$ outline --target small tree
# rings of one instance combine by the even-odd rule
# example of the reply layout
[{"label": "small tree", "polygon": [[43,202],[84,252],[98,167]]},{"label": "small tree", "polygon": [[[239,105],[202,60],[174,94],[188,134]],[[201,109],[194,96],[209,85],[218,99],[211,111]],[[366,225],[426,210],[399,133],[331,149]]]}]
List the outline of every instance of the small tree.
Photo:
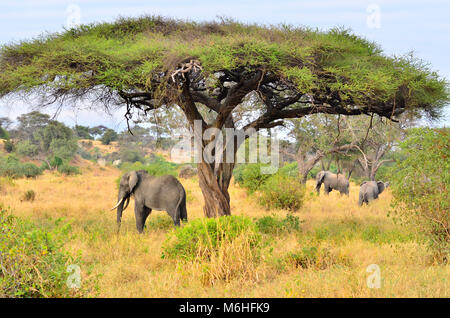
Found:
[{"label": "small tree", "polygon": [[448,188],[450,184],[450,129],[446,128],[440,129],[416,128],[410,130],[407,138],[400,146],[405,159],[394,166],[394,173],[391,173],[393,182],[392,191],[394,198],[393,211],[402,221],[414,223],[417,227],[427,238],[438,260],[448,262],[450,255],[450,200]]}]

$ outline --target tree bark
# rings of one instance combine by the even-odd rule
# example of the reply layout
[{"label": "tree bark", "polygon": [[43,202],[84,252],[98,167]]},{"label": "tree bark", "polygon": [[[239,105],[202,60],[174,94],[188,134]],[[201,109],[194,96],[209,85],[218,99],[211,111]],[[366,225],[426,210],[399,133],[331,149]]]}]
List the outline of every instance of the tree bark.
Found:
[{"label": "tree bark", "polygon": [[230,203],[230,197],[228,191],[229,184],[232,176],[232,171],[235,164],[229,163],[223,163],[219,165],[219,169],[213,170],[211,165],[205,162],[200,162],[198,166],[199,184],[205,201],[203,209],[206,217],[216,217],[231,214]]}]

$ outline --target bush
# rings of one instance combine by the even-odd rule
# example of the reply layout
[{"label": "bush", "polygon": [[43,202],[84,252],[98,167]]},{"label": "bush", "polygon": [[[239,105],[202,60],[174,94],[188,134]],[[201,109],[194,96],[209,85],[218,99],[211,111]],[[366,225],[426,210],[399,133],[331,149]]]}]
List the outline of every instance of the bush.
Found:
[{"label": "bush", "polygon": [[17,157],[13,155],[8,155],[8,156],[4,158],[0,158],[0,176],[3,176],[13,178],[19,178],[24,176],[23,172],[22,165]]},{"label": "bush", "polygon": [[14,151],[15,150],[15,146],[14,145],[10,140],[6,140],[4,143],[4,148],[7,153],[10,153]]},{"label": "bush", "polygon": [[245,235],[252,247],[256,247],[260,242],[260,237],[258,233],[256,225],[249,218],[241,216],[223,216],[218,218],[201,219],[197,219],[190,222],[182,228],[177,228],[166,240],[163,245],[163,258],[179,258],[187,260],[195,260],[196,258],[205,259],[209,259],[212,254],[217,254],[220,246],[231,242],[241,235]]},{"label": "bush", "polygon": [[57,170],[61,173],[67,175],[74,175],[81,174],[81,172],[79,168],[75,166],[72,166],[66,163],[63,163],[63,164],[59,166]]},{"label": "bush", "polygon": [[33,157],[37,155],[39,151],[38,146],[37,146],[33,144],[28,140],[27,140],[19,142],[16,146],[16,152],[20,155],[22,156]]},{"label": "bush", "polygon": [[402,221],[416,225],[419,231],[426,237],[430,247],[434,251],[435,259],[440,262],[448,262],[450,255],[450,219],[449,206],[450,202],[448,190],[450,182],[450,128],[439,129],[416,128],[409,130],[407,138],[400,146],[405,159],[397,163],[391,174],[392,185],[391,189],[394,199],[392,206],[392,211],[395,216]]},{"label": "bush", "polygon": [[67,276],[66,265],[80,261],[73,258],[62,248],[70,230],[70,225],[62,224],[58,219],[51,230],[45,230],[28,221],[23,220],[8,214],[0,208],[0,265],[0,297],[70,297],[77,296],[77,292],[71,291],[66,284]]},{"label": "bush", "polygon": [[259,199],[259,203],[267,208],[271,208],[286,209],[294,211],[298,210],[303,204],[306,190],[305,186],[301,184],[297,178],[276,174],[270,177],[261,187],[261,195]]},{"label": "bush", "polygon": [[125,148],[121,147],[119,154],[119,157],[122,162],[131,162],[129,163],[139,162],[144,163],[145,161],[143,150],[130,148]]},{"label": "bush", "polygon": [[211,285],[218,281],[228,282],[232,279],[239,279],[246,282],[257,281],[259,276],[257,266],[260,259],[260,236],[255,225],[249,218],[240,216],[224,216],[216,219],[196,219],[185,226],[174,231],[166,240],[163,245],[163,258],[176,258],[184,262],[191,262],[188,266],[196,273],[201,273],[201,282],[205,285]]},{"label": "bush", "polygon": [[259,231],[266,234],[274,234],[278,235],[282,233],[287,233],[295,231],[301,231],[300,224],[304,221],[301,221],[298,217],[288,214],[285,218],[281,218],[276,216],[267,216],[257,219],[255,223]]},{"label": "bush", "polygon": [[42,174],[42,172],[41,168],[32,163],[25,163],[23,164],[22,165],[22,172],[25,177],[30,178],[34,178],[37,176]]},{"label": "bush", "polygon": [[263,174],[260,169],[266,165],[259,163],[253,163],[251,164],[244,164],[239,166],[234,173],[235,178],[235,182],[236,182],[242,187],[246,188],[248,193],[251,194],[256,191],[259,190],[266,180],[272,176],[269,174]]},{"label": "bush", "polygon": [[0,127],[0,139],[8,140],[9,138],[9,134],[4,128]]}]

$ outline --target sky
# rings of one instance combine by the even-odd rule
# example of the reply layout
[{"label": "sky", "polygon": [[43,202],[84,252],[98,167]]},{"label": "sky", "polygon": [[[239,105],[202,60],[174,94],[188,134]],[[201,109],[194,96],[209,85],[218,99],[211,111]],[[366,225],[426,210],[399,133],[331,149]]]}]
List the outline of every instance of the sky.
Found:
[{"label": "sky", "polygon": [[[255,1],[231,0],[217,2],[202,0],[193,1],[169,0],[162,1],[76,0],[0,0],[0,45],[30,39],[46,32],[58,32],[73,24],[112,21],[121,16],[159,15],[196,21],[209,21],[222,17],[229,17],[245,23],[274,24],[282,23],[317,28],[324,30],[339,26],[350,28],[356,34],[379,44],[386,55],[402,55],[413,51],[415,56],[429,63],[432,69],[450,81],[450,18],[450,1],[436,0],[427,1],[344,0],[340,1],[322,0],[295,1],[289,0],[268,1],[264,0]],[[77,124],[90,126],[103,125],[120,130],[125,128],[124,110],[118,110],[107,116],[103,112],[67,107],[56,118],[70,126]],[[33,109],[37,104],[27,104],[20,100],[0,99],[0,117],[7,116],[12,119]],[[448,127],[450,122],[450,107],[447,107],[444,118],[436,125]],[[48,108],[44,112],[55,115],[55,108]]]}]

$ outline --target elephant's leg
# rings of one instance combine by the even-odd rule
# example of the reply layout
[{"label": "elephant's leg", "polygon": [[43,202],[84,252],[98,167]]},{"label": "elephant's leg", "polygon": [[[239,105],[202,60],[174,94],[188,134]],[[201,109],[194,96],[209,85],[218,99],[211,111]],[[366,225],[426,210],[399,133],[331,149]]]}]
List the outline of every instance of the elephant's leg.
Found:
[{"label": "elephant's leg", "polygon": [[174,207],[169,209],[168,208],[167,212],[172,218],[175,226],[180,226],[180,212],[178,208],[176,207]]},{"label": "elephant's leg", "polygon": [[361,206],[362,206],[364,202],[364,197],[362,193],[359,194],[359,198],[358,205]]},{"label": "elephant's leg", "polygon": [[144,212],[145,208],[144,204],[140,202],[136,202],[135,200],[135,211],[136,227],[138,232],[142,234],[145,222],[145,221],[148,215]]},{"label": "elephant's leg", "polygon": [[144,206],[143,211],[143,220],[142,222],[144,225],[145,228],[145,223],[148,216],[151,214],[152,210],[153,209]]}]

